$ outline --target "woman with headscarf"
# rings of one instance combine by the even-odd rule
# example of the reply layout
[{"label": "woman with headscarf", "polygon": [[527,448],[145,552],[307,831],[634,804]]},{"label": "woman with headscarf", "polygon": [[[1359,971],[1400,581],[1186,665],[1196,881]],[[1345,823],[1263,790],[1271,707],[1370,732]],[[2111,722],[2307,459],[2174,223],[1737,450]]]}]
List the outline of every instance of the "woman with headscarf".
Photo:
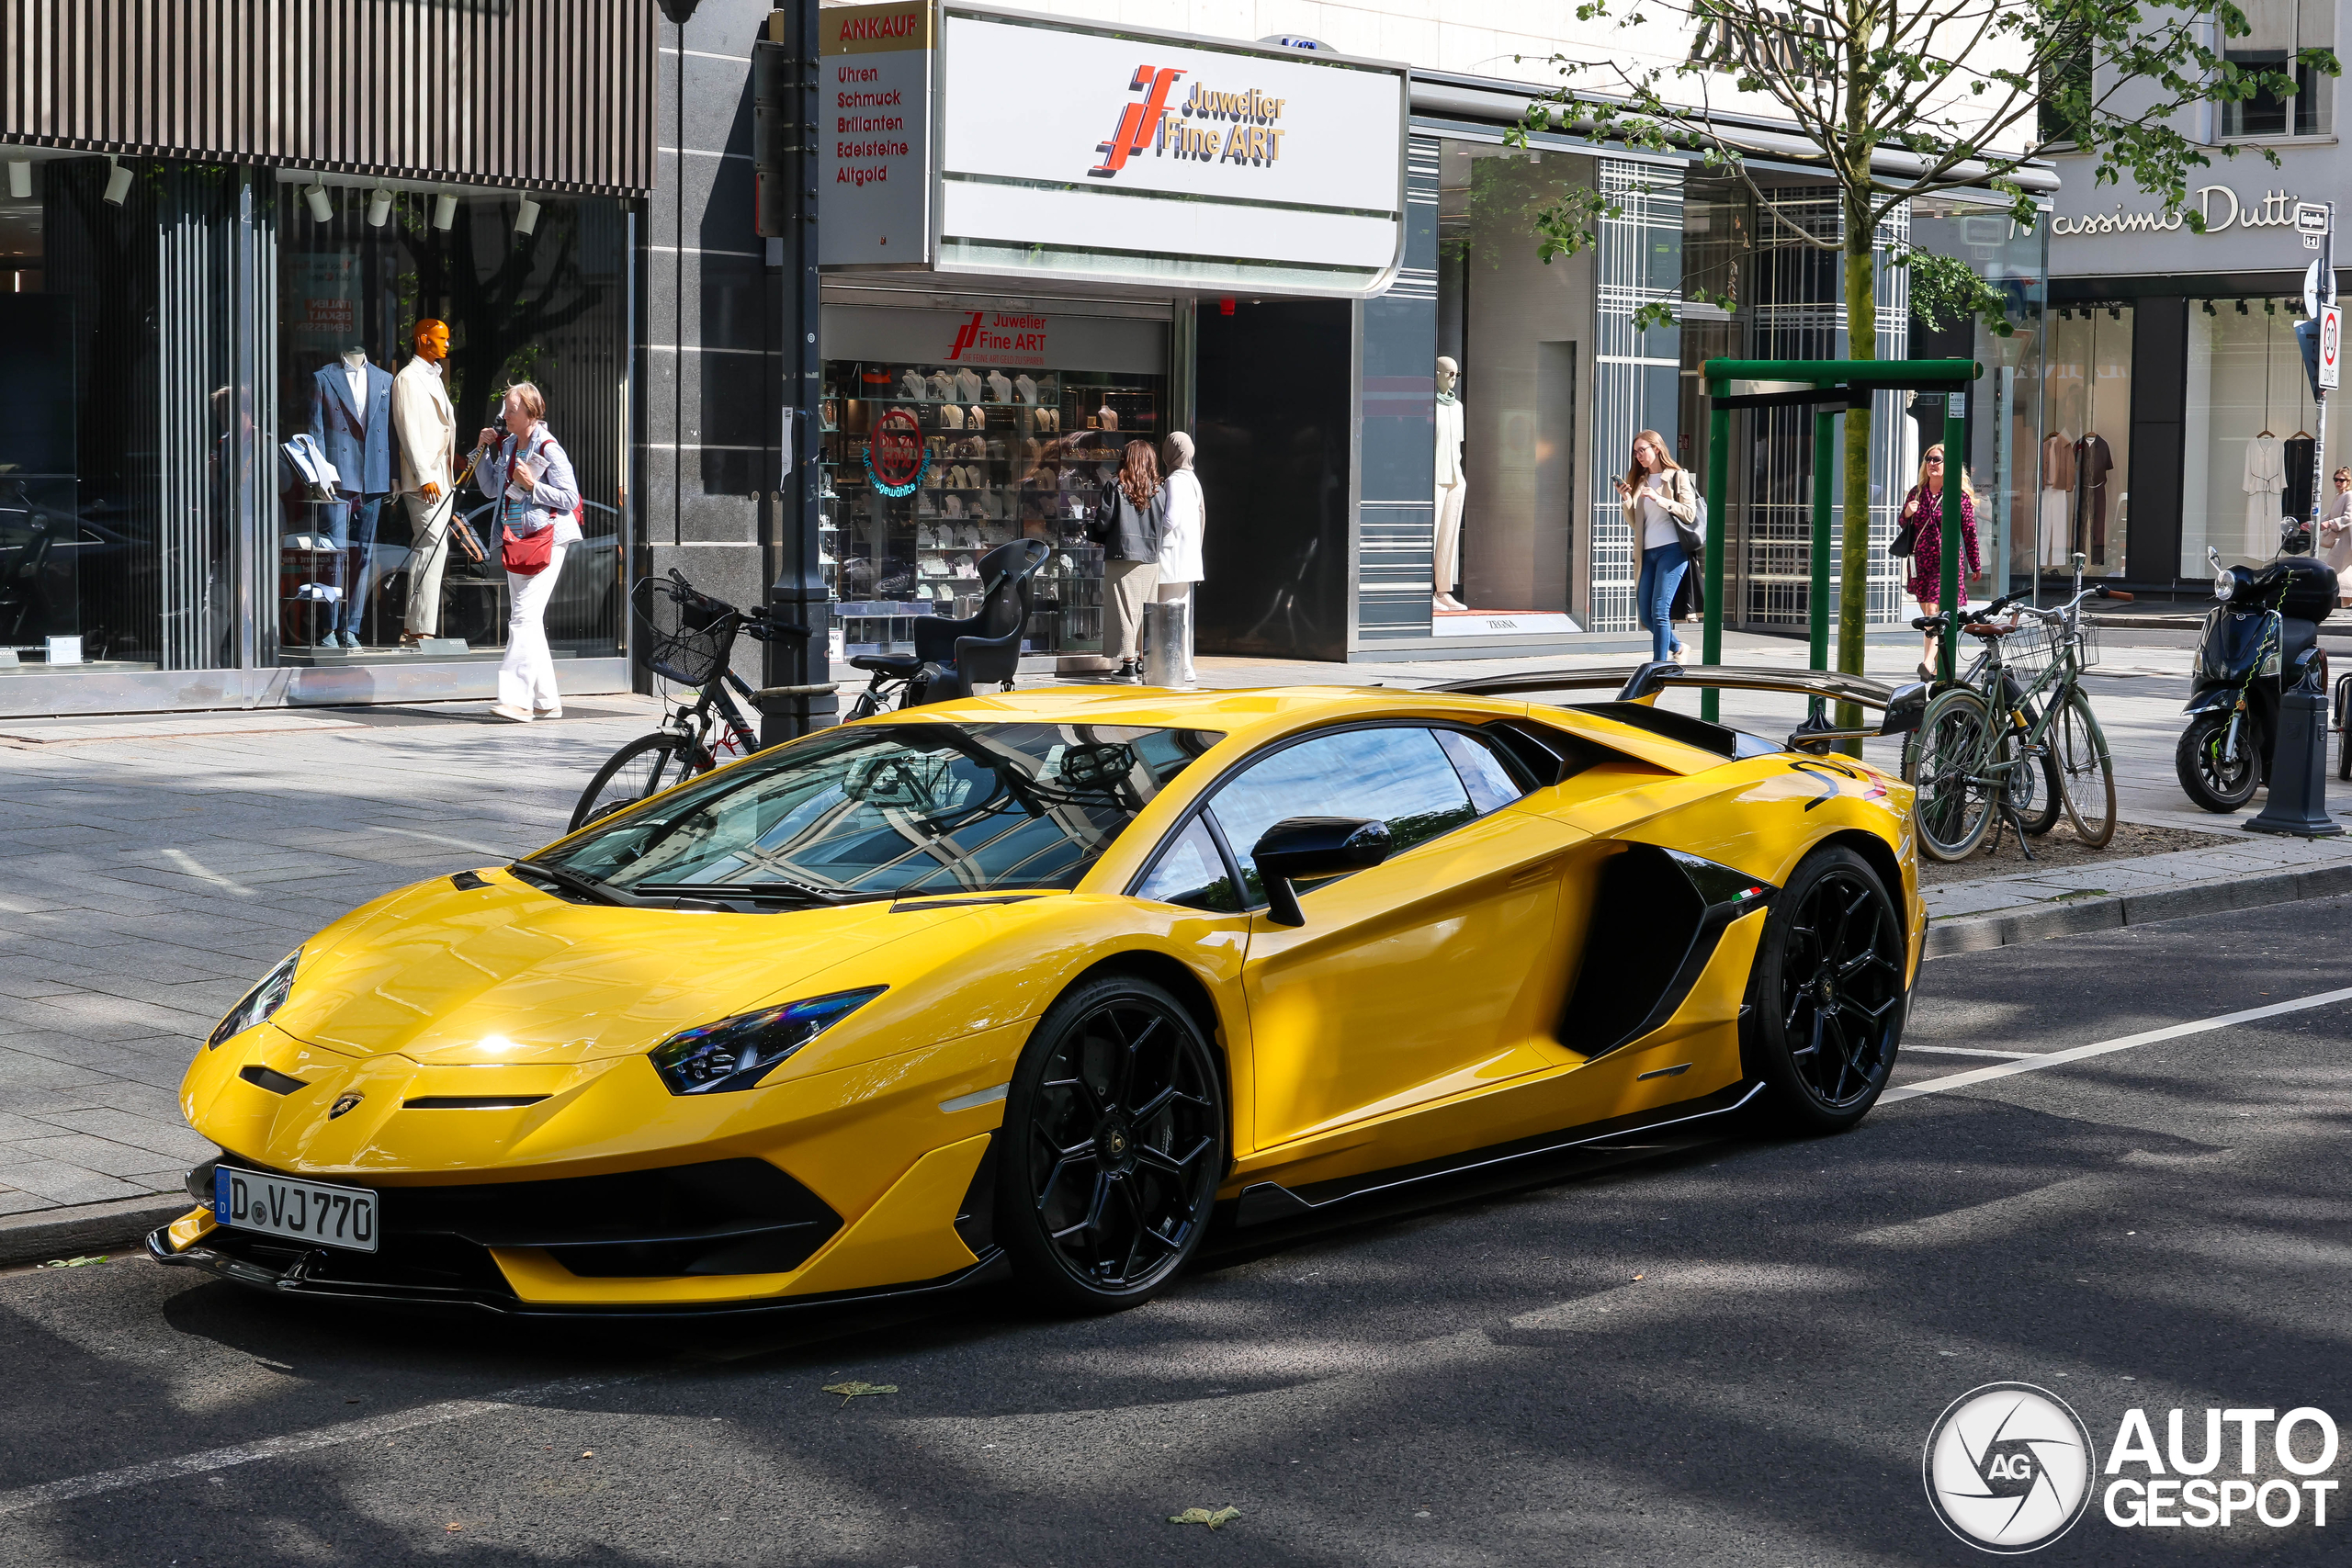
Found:
[{"label": "woman with headscarf", "polygon": [[1203,577],[1202,554],[1204,527],[1204,496],[1193,468],[1194,443],[1188,434],[1175,431],[1168,437],[1166,447],[1167,522],[1159,554],[1156,593],[1159,603],[1179,606],[1172,617],[1181,626],[1176,646],[1170,650],[1182,686],[1196,684],[1194,666],[1193,587]]},{"label": "woman with headscarf", "polygon": [[1126,443],[1122,463],[1114,478],[1103,487],[1093,517],[1087,526],[1088,537],[1104,548],[1104,593],[1113,624],[1105,628],[1105,651],[1115,643],[1119,662],[1115,678],[1135,680],[1142,673],[1137,650],[1143,607],[1153,592],[1166,520],[1167,491],[1160,480],[1157,457],[1151,442],[1138,439]]}]

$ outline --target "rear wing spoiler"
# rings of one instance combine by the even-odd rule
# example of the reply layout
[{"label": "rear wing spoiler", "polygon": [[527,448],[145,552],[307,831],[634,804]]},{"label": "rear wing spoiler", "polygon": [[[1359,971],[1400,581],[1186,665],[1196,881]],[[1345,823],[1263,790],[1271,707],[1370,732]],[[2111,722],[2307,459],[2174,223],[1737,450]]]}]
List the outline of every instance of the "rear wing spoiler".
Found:
[{"label": "rear wing spoiler", "polygon": [[[1665,689],[1684,688],[1782,693],[1808,697],[1811,705],[1806,721],[1788,738],[1790,748],[1802,750],[1822,750],[1831,741],[1909,733],[1918,728],[1932,688],[1926,682],[1886,683],[1843,672],[1720,665],[1681,665],[1669,661],[1645,661],[1628,671],[1589,668],[1528,671],[1442,683],[1429,689],[1467,695],[1535,698],[1553,692],[1614,690],[1614,702],[1649,704]],[[1883,717],[1875,728],[1841,729],[1831,727],[1823,715],[1823,705],[1833,700],[1879,710]]]}]

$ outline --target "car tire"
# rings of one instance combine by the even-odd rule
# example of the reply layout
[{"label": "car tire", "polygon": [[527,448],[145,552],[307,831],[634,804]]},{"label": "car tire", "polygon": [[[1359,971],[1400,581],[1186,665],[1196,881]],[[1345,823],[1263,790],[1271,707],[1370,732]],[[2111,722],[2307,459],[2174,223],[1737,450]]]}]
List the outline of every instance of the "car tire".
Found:
[{"label": "car tire", "polygon": [[1885,1086],[1897,1052],[1908,1000],[1905,986],[1907,948],[1896,902],[1871,863],[1850,849],[1831,845],[1809,854],[1773,900],[1758,948],[1740,1039],[1746,1075],[1765,1086],[1758,1109],[1774,1131],[1804,1134],[1841,1131],[1860,1122]]},{"label": "car tire", "polygon": [[1012,1259],[1019,1284],[1036,1304],[1059,1313],[1088,1314],[1122,1310],[1149,1301],[1179,1273],[1201,1244],[1227,1165],[1227,1130],[1225,1087],[1214,1047],[1186,1008],[1170,992],[1138,975],[1110,974],[1082,982],[1057,1000],[1038,1021],[1012,1078],[998,1150],[997,1235]]}]

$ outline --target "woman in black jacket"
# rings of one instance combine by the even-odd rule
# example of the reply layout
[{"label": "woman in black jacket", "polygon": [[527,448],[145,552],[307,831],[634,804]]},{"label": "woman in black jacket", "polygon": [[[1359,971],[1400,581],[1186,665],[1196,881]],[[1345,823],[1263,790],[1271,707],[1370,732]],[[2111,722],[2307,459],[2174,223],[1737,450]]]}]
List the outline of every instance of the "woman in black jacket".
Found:
[{"label": "woman in black jacket", "polygon": [[1114,639],[1120,662],[1115,674],[1122,679],[1139,678],[1143,671],[1136,646],[1145,605],[1152,597],[1166,521],[1166,496],[1153,444],[1140,439],[1127,442],[1118,477],[1103,490],[1087,535],[1105,550],[1105,604],[1113,621],[1106,628],[1106,652]]}]

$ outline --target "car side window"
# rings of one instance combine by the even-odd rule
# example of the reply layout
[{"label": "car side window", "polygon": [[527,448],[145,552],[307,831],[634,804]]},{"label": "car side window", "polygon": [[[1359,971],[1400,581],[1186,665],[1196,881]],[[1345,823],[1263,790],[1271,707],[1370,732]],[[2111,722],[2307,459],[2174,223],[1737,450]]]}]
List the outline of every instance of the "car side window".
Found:
[{"label": "car side window", "polygon": [[1485,739],[1459,731],[1440,729],[1432,733],[1457,771],[1474,806],[1482,817],[1522,797],[1526,790]]},{"label": "car side window", "polygon": [[1416,727],[1376,727],[1320,736],[1283,749],[1248,766],[1217,791],[1210,807],[1242,871],[1247,897],[1253,904],[1262,899],[1262,886],[1250,852],[1265,830],[1289,817],[1318,816],[1374,818],[1387,823],[1396,854],[1469,822],[1481,814],[1433,732]]},{"label": "car side window", "polygon": [[1205,822],[1196,815],[1174,838],[1136,892],[1138,897],[1216,912],[1237,912],[1241,906],[1224,860]]}]

